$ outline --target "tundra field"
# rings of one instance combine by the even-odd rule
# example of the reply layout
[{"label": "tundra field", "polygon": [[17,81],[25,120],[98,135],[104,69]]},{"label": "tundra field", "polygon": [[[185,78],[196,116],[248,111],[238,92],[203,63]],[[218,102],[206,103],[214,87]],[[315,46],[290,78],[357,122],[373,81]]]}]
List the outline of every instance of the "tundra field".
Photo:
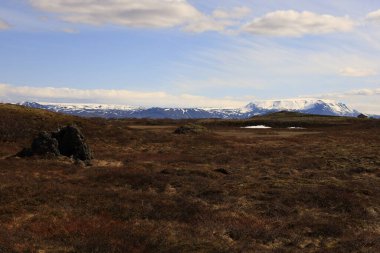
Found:
[{"label": "tundra field", "polygon": [[[2,104],[0,108],[0,252],[110,252],[130,253],[147,252],[203,252],[312,253],[344,253],[355,252],[380,253],[380,120],[317,116],[285,112],[243,120],[108,120],[97,118],[87,119],[18,106]],[[66,158],[47,158],[42,157],[18,158],[13,156],[23,148],[30,146],[32,140],[41,130],[52,131],[69,124],[75,124],[81,129],[94,155],[92,166],[79,165]],[[195,133],[174,134],[175,129],[184,125],[197,126]],[[272,127],[267,129],[251,129],[242,127],[260,125]]]}]

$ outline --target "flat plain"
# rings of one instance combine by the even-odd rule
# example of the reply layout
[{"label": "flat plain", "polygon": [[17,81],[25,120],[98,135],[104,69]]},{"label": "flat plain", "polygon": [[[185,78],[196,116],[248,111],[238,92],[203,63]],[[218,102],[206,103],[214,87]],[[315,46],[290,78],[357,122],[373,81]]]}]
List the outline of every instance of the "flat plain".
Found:
[{"label": "flat plain", "polygon": [[[17,106],[2,104],[0,111],[0,252],[246,252],[273,253],[292,252],[345,253],[352,252],[380,253],[380,120],[316,116],[285,112],[244,120],[123,120],[87,119]],[[69,158],[52,159],[39,157],[24,159],[13,157],[21,149],[30,145],[33,138],[42,130],[51,131],[68,124],[76,124],[82,131],[95,156],[92,166],[75,165]],[[173,134],[176,128],[190,123],[204,126],[207,130],[194,134]],[[263,125],[273,127],[269,129],[245,129],[241,127]],[[305,129],[287,129],[300,126]]]}]

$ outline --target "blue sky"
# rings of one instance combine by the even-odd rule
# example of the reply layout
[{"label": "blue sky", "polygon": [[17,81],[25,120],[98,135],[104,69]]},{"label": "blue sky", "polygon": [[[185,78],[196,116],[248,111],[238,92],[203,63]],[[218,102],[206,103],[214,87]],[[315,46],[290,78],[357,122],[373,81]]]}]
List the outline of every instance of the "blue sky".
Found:
[{"label": "blue sky", "polygon": [[321,0],[317,1],[303,0],[207,0],[89,0],[2,0],[0,4],[0,101],[18,101],[27,100],[51,102],[113,103],[143,106],[187,106],[238,107],[255,100],[306,97],[328,98],[344,102],[364,112],[380,114],[380,2],[372,0],[355,1],[351,0]]}]

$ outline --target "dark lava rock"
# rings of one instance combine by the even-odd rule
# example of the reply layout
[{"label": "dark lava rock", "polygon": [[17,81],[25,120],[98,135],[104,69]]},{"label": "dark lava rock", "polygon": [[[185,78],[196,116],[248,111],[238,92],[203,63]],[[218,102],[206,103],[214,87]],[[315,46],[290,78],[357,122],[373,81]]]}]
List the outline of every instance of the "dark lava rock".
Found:
[{"label": "dark lava rock", "polygon": [[225,174],[223,175],[228,175],[231,173],[229,171],[223,168],[220,168],[213,170],[218,173]]},{"label": "dark lava rock", "polygon": [[54,138],[51,136],[53,135],[46,132],[43,132],[39,133],[38,137],[33,140],[31,148],[34,154],[41,155],[48,154],[52,154],[57,156],[61,153],[60,152],[58,148],[58,141]]},{"label": "dark lava rock", "polygon": [[59,156],[60,154],[58,147],[58,141],[54,138],[51,136],[53,135],[45,131],[40,133],[39,134],[32,142],[31,148],[25,148],[20,152],[16,155],[22,157],[27,157],[35,155],[44,156]]},{"label": "dark lava rock", "polygon": [[53,132],[53,137],[58,140],[58,144],[60,154],[68,157],[72,157],[76,160],[80,160],[86,162],[92,160],[92,155],[90,150],[86,142],[84,137],[78,128],[73,126],[67,126],[54,133]]},{"label": "dark lava rock", "polygon": [[74,126],[67,126],[58,130],[60,131],[50,133],[46,132],[42,132],[34,139],[32,143],[31,148],[25,148],[16,155],[22,157],[28,157],[36,155],[41,156],[59,156],[61,155],[74,158],[77,161],[82,161],[86,164],[89,165],[92,158],[92,154],[86,142],[84,137],[78,128]]},{"label": "dark lava rock", "polygon": [[31,148],[24,148],[14,156],[23,158],[25,157],[29,157],[33,156],[33,153]]},{"label": "dark lava rock", "polygon": [[198,134],[206,131],[208,130],[204,127],[199,125],[192,124],[188,124],[188,125],[181,126],[174,131],[175,134]]}]

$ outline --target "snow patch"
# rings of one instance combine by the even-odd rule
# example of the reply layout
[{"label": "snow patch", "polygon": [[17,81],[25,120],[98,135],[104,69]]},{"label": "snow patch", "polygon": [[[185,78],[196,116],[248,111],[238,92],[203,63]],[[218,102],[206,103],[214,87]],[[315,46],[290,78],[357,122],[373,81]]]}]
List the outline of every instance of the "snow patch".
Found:
[{"label": "snow patch", "polygon": [[255,126],[249,126],[243,127],[241,128],[250,129],[270,129],[271,127],[263,125],[259,125]]}]

